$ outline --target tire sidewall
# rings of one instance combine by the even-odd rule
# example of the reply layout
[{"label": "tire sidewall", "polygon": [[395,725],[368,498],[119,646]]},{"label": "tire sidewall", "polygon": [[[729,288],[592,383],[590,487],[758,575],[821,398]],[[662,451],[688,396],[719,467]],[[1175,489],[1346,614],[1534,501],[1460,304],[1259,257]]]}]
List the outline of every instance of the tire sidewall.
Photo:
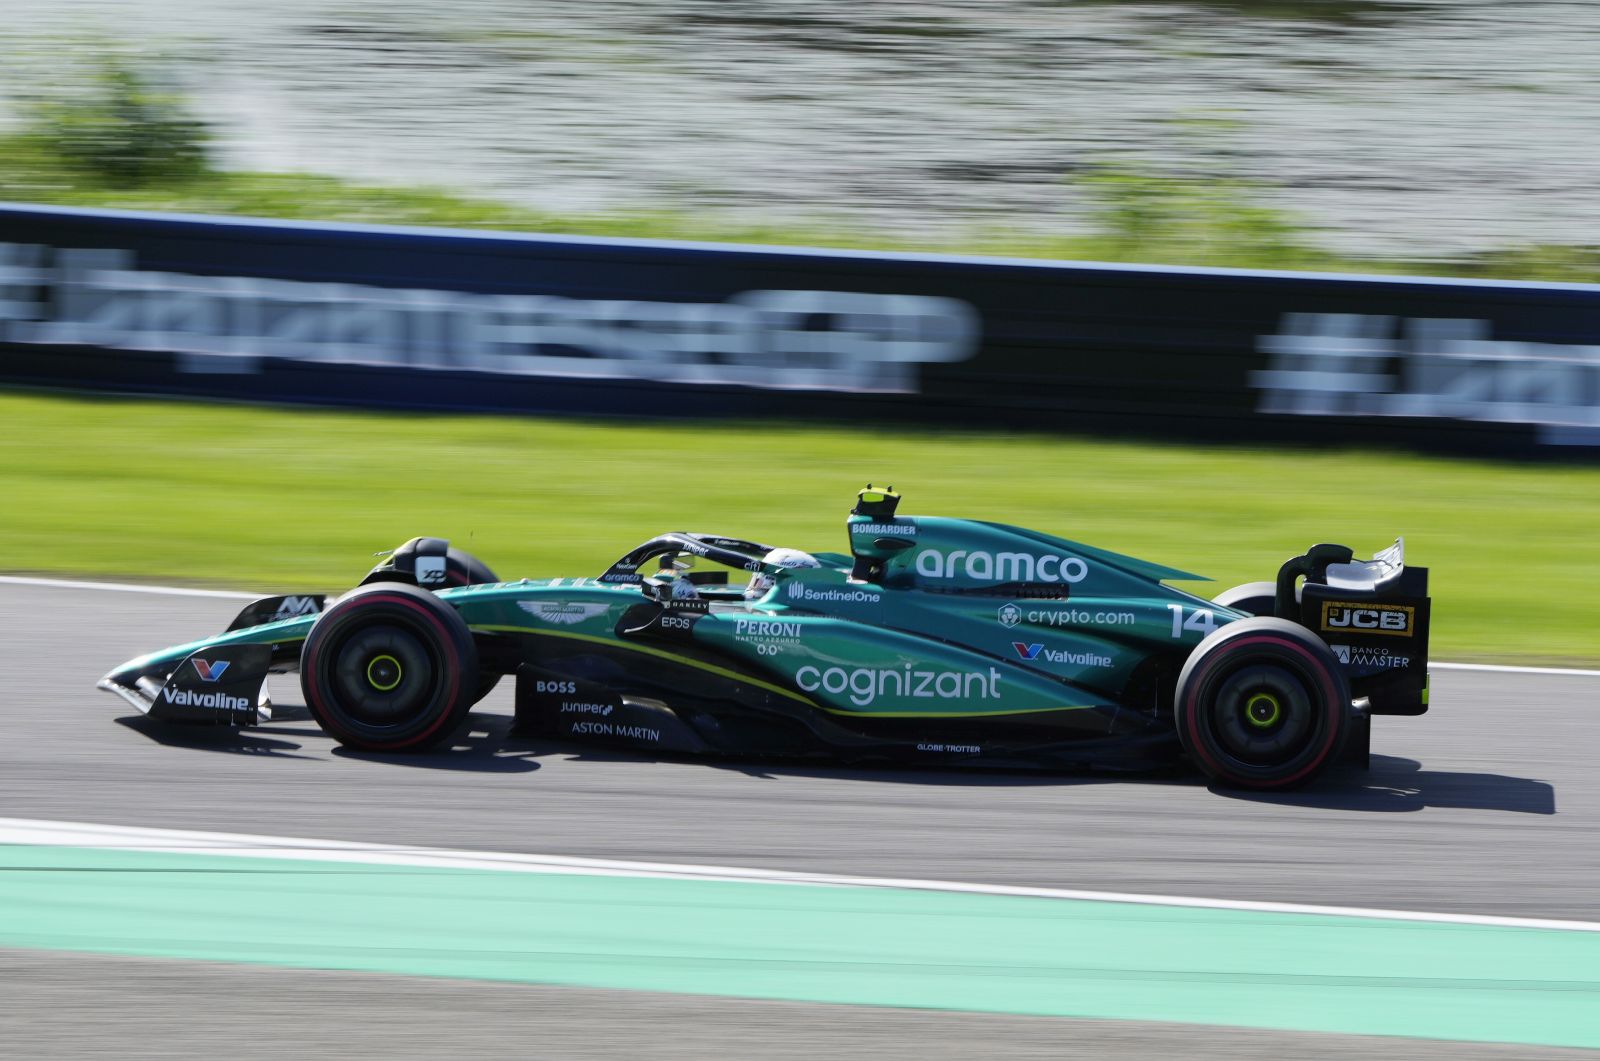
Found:
[{"label": "tire sidewall", "polygon": [[[1255,789],[1293,788],[1308,783],[1339,758],[1353,725],[1348,682],[1329,648],[1313,634],[1294,623],[1274,618],[1251,618],[1226,625],[1203,640],[1191,654],[1180,675],[1175,692],[1174,715],[1179,738],[1188,754],[1205,773],[1226,784]],[[1230,676],[1248,666],[1267,664],[1288,669],[1304,685],[1316,714],[1313,731],[1303,750],[1284,763],[1264,766],[1242,762],[1220,746],[1209,719],[1213,699]]]},{"label": "tire sidewall", "polygon": [[[344,746],[371,751],[406,751],[423,749],[448,736],[472,704],[479,677],[476,648],[468,628],[455,609],[426,590],[402,583],[382,582],[358,588],[327,609],[313,627],[302,649],[301,680],[307,708],[320,726]],[[424,642],[434,667],[432,692],[410,717],[389,727],[369,724],[351,716],[341,704],[331,677],[338,664],[339,649],[363,629],[378,623],[394,624]]]},{"label": "tire sidewall", "polygon": [[1276,593],[1275,583],[1262,581],[1238,585],[1218,595],[1212,600],[1215,604],[1258,617],[1271,617],[1274,613]]}]

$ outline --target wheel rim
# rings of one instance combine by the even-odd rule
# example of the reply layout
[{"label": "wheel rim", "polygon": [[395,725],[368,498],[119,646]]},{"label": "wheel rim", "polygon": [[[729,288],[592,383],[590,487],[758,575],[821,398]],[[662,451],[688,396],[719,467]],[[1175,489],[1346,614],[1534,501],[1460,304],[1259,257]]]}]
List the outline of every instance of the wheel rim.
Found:
[{"label": "wheel rim", "polygon": [[392,692],[397,688],[403,678],[404,671],[401,662],[392,655],[385,653],[374,657],[367,663],[366,674],[369,685],[378,692]]},{"label": "wheel rim", "polygon": [[1245,765],[1270,766],[1290,761],[1306,749],[1317,733],[1314,699],[1301,676],[1292,669],[1276,664],[1260,664],[1239,668],[1220,682],[1210,708],[1212,727],[1222,751]]},{"label": "wheel rim", "polygon": [[330,676],[335,701],[351,720],[365,727],[390,728],[406,725],[427,708],[434,695],[439,667],[430,647],[402,625],[382,623],[365,626],[350,635],[334,648],[335,665]]},{"label": "wheel rim", "polygon": [[1251,726],[1261,729],[1269,729],[1282,720],[1282,707],[1276,697],[1266,691],[1251,695],[1245,706],[1245,719]]}]

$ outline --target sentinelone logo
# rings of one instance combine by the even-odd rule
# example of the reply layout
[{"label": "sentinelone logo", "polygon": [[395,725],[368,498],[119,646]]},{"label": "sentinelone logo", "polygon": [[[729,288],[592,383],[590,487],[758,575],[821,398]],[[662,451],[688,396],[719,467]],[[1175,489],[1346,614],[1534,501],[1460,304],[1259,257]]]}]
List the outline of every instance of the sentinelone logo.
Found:
[{"label": "sentinelone logo", "polygon": [[796,601],[816,601],[862,603],[878,603],[881,599],[881,593],[874,589],[817,589],[797,580],[789,584],[786,592],[789,599]]},{"label": "sentinelone logo", "polygon": [[1493,340],[1489,321],[1478,319],[1415,319],[1373,315],[1294,313],[1285,316],[1277,334],[1261,338],[1260,349],[1273,357],[1267,370],[1251,373],[1251,384],[1262,392],[1259,412],[1305,415],[1433,417],[1541,425],[1541,441],[1556,443],[1600,443],[1600,346]]},{"label": "sentinelone logo", "polygon": [[522,375],[603,378],[645,377],[687,383],[913,393],[918,390],[916,364],[965,360],[977,350],[978,314],[966,301],[933,296],[800,290],[748,290],[717,303],[574,299],[538,294],[497,294],[184,274],[138,269],[133,252],[116,249],[70,249],[0,242],[0,340],[18,343],[62,344],[183,354],[179,367],[194,372],[256,372],[261,357]]}]

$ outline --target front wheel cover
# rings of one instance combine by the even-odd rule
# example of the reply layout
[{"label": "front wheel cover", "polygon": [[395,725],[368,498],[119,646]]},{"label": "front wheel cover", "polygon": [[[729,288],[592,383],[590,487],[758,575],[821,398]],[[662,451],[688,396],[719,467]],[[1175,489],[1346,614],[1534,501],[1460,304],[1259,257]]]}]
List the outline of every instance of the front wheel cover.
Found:
[{"label": "front wheel cover", "polygon": [[1317,637],[1296,624],[1273,618],[1255,618],[1231,623],[1206,638],[1192,653],[1180,676],[1175,695],[1175,721],[1183,747],[1202,770],[1225,784],[1257,789],[1285,789],[1309,783],[1339,757],[1353,723],[1348,684],[1332,654]]},{"label": "front wheel cover", "polygon": [[468,628],[452,607],[426,591],[401,583],[376,583],[354,590],[326,611],[315,623],[302,649],[301,678],[307,706],[316,721],[341,744],[366,751],[406,751],[426,748],[447,737],[472,704],[478,681],[477,651]]}]

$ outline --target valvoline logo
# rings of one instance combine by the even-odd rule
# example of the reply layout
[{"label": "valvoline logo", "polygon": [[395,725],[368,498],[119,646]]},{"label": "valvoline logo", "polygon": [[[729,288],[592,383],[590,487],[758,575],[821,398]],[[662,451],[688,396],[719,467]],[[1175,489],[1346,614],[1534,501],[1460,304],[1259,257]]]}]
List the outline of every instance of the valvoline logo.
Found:
[{"label": "valvoline logo", "polygon": [[1027,644],[1020,642],[1012,642],[1012,645],[1018,656],[1025,661],[1031,661],[1036,659],[1043,648],[1043,644]]},{"label": "valvoline logo", "polygon": [[193,660],[195,669],[202,681],[209,682],[217,682],[229,666],[229,661],[224,660],[210,662],[195,656]]}]

